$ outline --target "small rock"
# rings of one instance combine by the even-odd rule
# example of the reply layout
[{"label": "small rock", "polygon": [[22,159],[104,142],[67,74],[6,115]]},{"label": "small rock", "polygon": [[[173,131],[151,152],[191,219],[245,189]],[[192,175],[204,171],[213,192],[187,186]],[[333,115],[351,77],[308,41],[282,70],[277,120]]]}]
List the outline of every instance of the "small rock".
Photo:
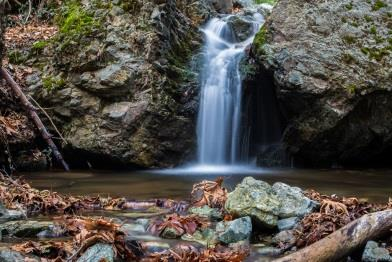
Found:
[{"label": "small rock", "polygon": [[146,231],[147,229],[150,224],[150,220],[145,218],[138,218],[140,219],[136,219],[135,223],[141,225],[145,228]]},{"label": "small rock", "polygon": [[221,222],[216,225],[216,231],[218,236],[218,240],[226,244],[233,243],[244,240],[248,240],[250,237],[252,231],[252,227],[251,218],[247,216],[248,217],[243,217],[232,221],[226,222]]},{"label": "small rock", "polygon": [[3,236],[4,235],[9,235],[19,237],[21,238],[26,237],[37,237],[37,236],[40,232],[51,229],[49,228],[54,226],[52,222],[46,221],[26,221],[22,220],[24,221],[12,221],[4,223],[0,225],[0,230]]},{"label": "small rock", "polygon": [[187,241],[191,241],[199,243],[207,247],[211,247],[216,245],[218,241],[217,240],[215,231],[209,228],[207,228],[202,230],[198,230],[192,235],[186,234],[181,237],[181,239]]},{"label": "small rock", "polygon": [[146,249],[147,252],[150,253],[162,252],[170,248],[170,245],[168,243],[160,242],[145,242],[144,245]]},{"label": "small rock", "polygon": [[392,256],[389,255],[389,251],[383,247],[379,247],[378,243],[374,241],[368,241],[365,247],[362,257],[362,261],[365,262],[392,262]]},{"label": "small rock", "polygon": [[278,220],[277,224],[279,231],[289,230],[294,228],[300,221],[301,220],[297,217],[289,217],[291,218],[287,218],[279,220]]},{"label": "small rock", "polygon": [[132,234],[132,232],[135,232],[144,233],[146,230],[144,226],[139,224],[130,224],[126,223],[128,224],[123,224],[120,229],[128,234],[128,233]]},{"label": "small rock", "polygon": [[98,243],[91,247],[86,250],[83,254],[77,261],[78,262],[85,262],[98,261],[113,262],[114,260],[114,252],[111,245]]},{"label": "small rock", "polygon": [[210,208],[210,207],[206,205],[202,207],[193,207],[188,210],[189,213],[194,214],[198,216],[212,220],[221,220],[222,218],[222,214],[218,209],[214,208]]},{"label": "small rock", "polygon": [[272,242],[279,245],[283,244],[285,248],[286,249],[290,248],[295,245],[296,241],[296,237],[294,236],[294,232],[291,230],[286,230],[280,232],[272,238]]},{"label": "small rock", "polygon": [[180,232],[175,229],[170,227],[166,227],[163,231],[160,236],[163,238],[170,239],[175,239],[180,237],[183,235]]},{"label": "small rock", "polygon": [[258,248],[256,251],[258,255],[263,256],[274,257],[279,256],[282,252],[282,250],[278,248],[272,247],[261,247],[263,248]]}]

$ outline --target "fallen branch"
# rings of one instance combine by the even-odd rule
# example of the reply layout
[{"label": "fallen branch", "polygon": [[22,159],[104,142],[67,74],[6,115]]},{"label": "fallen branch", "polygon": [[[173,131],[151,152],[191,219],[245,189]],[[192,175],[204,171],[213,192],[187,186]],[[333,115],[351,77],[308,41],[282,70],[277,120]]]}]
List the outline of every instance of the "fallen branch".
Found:
[{"label": "fallen branch", "polygon": [[381,236],[388,231],[392,229],[392,209],[378,212],[365,215],[340,229],[321,240],[303,249],[279,259],[274,260],[274,262],[282,262],[311,261],[315,262],[330,261],[337,261],[349,255],[357,249],[365,245],[367,241],[377,238]]},{"label": "fallen branch", "polygon": [[11,88],[19,99],[34,122],[41,134],[43,138],[47,143],[52,150],[54,155],[57,160],[63,167],[67,171],[69,171],[69,167],[63,158],[57,147],[51,138],[51,136],[46,129],[36,112],[35,108],[29,101],[23,92],[20,87],[13,79],[8,72],[8,71],[1,67],[0,71],[0,75],[7,81]]}]

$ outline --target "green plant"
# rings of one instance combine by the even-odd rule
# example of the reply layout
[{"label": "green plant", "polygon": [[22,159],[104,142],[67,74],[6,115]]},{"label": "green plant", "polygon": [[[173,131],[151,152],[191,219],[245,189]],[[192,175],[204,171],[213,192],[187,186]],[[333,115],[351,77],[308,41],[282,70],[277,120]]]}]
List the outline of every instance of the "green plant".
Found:
[{"label": "green plant", "polygon": [[257,52],[261,53],[259,54],[263,54],[265,53],[264,48],[264,46],[266,42],[266,37],[267,31],[265,27],[264,25],[256,35],[253,42],[256,48]]},{"label": "green plant", "polygon": [[373,5],[373,11],[378,11],[380,9],[389,6],[386,3],[381,0],[376,0],[374,4]]},{"label": "green plant", "polygon": [[348,84],[350,85],[346,86],[346,90],[351,94],[355,94],[356,90],[357,90],[357,86],[354,84]]},{"label": "green plant", "polygon": [[266,4],[275,5],[277,1],[278,0],[254,0],[256,4]]},{"label": "green plant", "polygon": [[353,36],[351,36],[347,35],[343,37],[343,41],[348,44],[354,44],[356,42],[356,38]]},{"label": "green plant", "polygon": [[373,25],[370,29],[370,33],[376,35],[377,33],[377,28]]},{"label": "green plant", "polygon": [[42,79],[42,84],[44,88],[48,90],[52,90],[64,87],[66,83],[64,79],[60,77],[46,76],[45,75]]},{"label": "green plant", "polygon": [[45,48],[47,45],[48,47],[49,42],[47,41],[37,41],[33,43],[32,48],[35,50],[41,50]]},{"label": "green plant", "polygon": [[351,64],[355,62],[356,61],[354,57],[350,54],[348,53],[344,53],[342,56],[342,60],[347,64]]},{"label": "green plant", "polygon": [[353,4],[351,1],[350,3],[345,5],[346,9],[348,10],[352,10],[353,8]]}]

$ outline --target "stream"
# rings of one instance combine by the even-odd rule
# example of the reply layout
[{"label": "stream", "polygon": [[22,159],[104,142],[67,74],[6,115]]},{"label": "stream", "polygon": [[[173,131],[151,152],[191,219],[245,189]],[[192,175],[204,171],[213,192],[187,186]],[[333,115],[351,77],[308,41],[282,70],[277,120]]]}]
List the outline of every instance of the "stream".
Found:
[{"label": "stream", "polygon": [[326,169],[312,170],[290,169],[254,169],[253,172],[244,173],[226,172],[221,172],[206,174],[190,173],[183,175],[172,170],[163,173],[154,171],[131,171],[127,172],[107,171],[74,171],[70,173],[60,172],[50,172],[28,173],[22,174],[32,186],[41,189],[48,189],[65,194],[84,195],[99,195],[122,196],[133,199],[169,198],[176,199],[188,199],[193,184],[205,179],[214,179],[220,176],[224,177],[224,184],[230,191],[246,176],[252,176],[270,183],[283,182],[293,186],[298,186],[304,189],[312,188],[324,194],[335,194],[348,197],[353,196],[375,202],[387,202],[392,188],[392,179],[387,179],[392,176],[392,170],[354,170]]}]

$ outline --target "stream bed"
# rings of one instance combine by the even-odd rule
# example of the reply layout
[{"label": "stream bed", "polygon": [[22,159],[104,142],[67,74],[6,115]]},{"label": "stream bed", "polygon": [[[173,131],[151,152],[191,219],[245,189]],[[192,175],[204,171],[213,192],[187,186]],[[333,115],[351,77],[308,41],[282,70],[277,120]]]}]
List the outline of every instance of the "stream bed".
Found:
[{"label": "stream bed", "polygon": [[326,169],[313,170],[291,169],[257,169],[246,172],[206,173],[200,174],[194,173],[183,174],[174,169],[162,172],[154,171],[130,171],[126,172],[110,171],[73,171],[69,173],[59,172],[22,173],[23,177],[35,188],[52,190],[60,193],[76,195],[97,195],[119,197],[126,197],[131,199],[142,200],[157,198],[167,198],[188,200],[193,184],[205,179],[213,180],[220,176],[224,177],[224,186],[231,192],[245,176],[251,176],[269,183],[282,182],[305,189],[314,189],[324,194],[335,194],[348,197],[353,196],[373,202],[388,202],[388,196],[392,196],[392,169],[358,170]]}]

